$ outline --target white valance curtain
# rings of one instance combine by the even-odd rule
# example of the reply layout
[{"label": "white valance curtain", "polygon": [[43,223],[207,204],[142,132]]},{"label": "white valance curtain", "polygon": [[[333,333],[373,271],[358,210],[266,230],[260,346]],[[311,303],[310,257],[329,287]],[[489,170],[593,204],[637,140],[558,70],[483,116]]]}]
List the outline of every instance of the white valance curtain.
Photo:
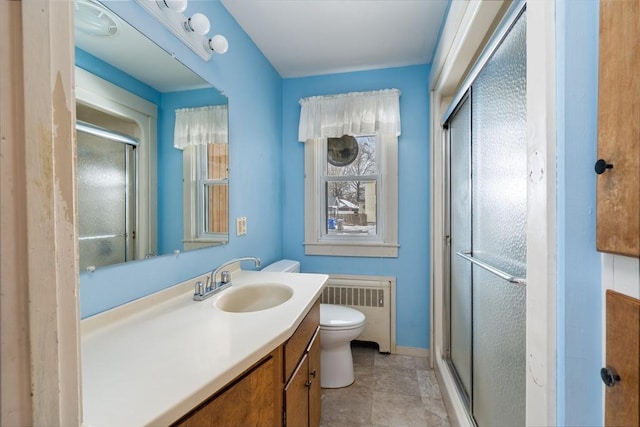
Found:
[{"label": "white valance curtain", "polygon": [[387,89],[378,91],[362,92],[357,92],[327,96],[317,96],[300,99],[301,113],[299,127],[299,141],[303,142],[323,138],[338,138],[344,135],[362,135],[377,134],[399,136],[401,132],[399,104],[400,91],[396,89]]},{"label": "white valance curtain", "polygon": [[178,109],[175,111],[176,115],[174,137],[174,148],[183,149],[188,146],[197,145],[202,145],[216,143],[228,143],[228,110],[227,105],[214,105],[197,108],[188,108]]}]

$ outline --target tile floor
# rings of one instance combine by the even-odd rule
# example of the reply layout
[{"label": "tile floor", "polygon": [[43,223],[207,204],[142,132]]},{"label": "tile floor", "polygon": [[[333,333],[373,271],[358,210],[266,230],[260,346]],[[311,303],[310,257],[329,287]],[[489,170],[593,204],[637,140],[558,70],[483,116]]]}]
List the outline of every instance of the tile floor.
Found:
[{"label": "tile floor", "polygon": [[417,426],[440,427],[449,427],[448,416],[434,372],[428,366],[426,358],[378,353],[376,344],[352,343],[352,352],[354,360],[355,381],[351,386],[340,389],[322,389],[322,406],[321,427],[350,427],[375,426],[410,427]]}]

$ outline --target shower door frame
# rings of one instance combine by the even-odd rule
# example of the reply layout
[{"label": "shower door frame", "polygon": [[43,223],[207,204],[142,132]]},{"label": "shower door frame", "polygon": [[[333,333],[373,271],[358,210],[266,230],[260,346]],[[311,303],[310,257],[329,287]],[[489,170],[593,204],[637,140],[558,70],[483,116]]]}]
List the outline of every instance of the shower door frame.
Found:
[{"label": "shower door frame", "polygon": [[[556,409],[558,393],[556,389],[556,258],[557,250],[556,227],[556,61],[556,5],[552,2],[530,2],[527,7],[527,172],[531,178],[527,184],[527,271],[528,287],[526,299],[526,423],[532,425],[555,425],[557,416]],[[445,154],[443,150],[446,134],[441,126],[443,117],[452,104],[457,91],[463,87],[465,82],[464,70],[469,69],[483,48],[481,40],[502,26],[497,21],[505,22],[514,8],[522,7],[523,2],[510,5],[506,1],[472,4],[452,4],[450,19],[443,33],[442,52],[436,52],[432,66],[431,84],[431,190],[432,227],[431,246],[432,254],[431,273],[432,293],[431,306],[432,332],[431,337],[432,361],[443,387],[443,396],[451,407],[454,418],[460,425],[472,425],[446,364],[448,334],[446,316],[442,308],[447,304],[445,291],[448,251],[445,223]]]}]

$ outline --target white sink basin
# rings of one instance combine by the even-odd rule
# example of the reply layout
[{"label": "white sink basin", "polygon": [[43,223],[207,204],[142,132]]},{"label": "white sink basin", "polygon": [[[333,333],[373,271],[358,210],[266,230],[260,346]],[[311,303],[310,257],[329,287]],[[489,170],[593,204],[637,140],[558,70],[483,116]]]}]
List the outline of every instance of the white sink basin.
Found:
[{"label": "white sink basin", "polygon": [[215,303],[216,308],[223,311],[237,313],[253,312],[267,309],[275,307],[289,300],[293,296],[293,291],[290,287],[280,284],[262,284],[260,285],[247,285],[239,287],[233,287],[222,294]]}]

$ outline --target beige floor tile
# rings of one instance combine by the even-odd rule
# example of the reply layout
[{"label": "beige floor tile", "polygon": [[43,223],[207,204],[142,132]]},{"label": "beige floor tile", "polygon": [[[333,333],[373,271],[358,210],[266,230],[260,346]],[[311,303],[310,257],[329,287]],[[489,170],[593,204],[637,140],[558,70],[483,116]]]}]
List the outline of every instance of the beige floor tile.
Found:
[{"label": "beige floor tile", "polygon": [[374,365],[377,367],[393,367],[409,369],[417,369],[416,364],[416,357],[403,355],[399,355],[376,353],[375,358]]},{"label": "beige floor tile", "polygon": [[374,373],[375,382],[374,386],[376,391],[421,397],[421,392],[417,377],[417,371],[414,369],[409,369],[394,367],[386,367],[383,369],[377,369]]},{"label": "beige floor tile", "polygon": [[434,372],[425,370],[418,370],[417,375],[422,397],[433,398],[441,398],[441,394],[439,386]]},{"label": "beige floor tile", "polygon": [[442,399],[434,399],[430,398],[422,397],[422,401],[426,410],[431,413],[439,417],[444,419],[448,419],[447,411],[444,403]]},{"label": "beige floor tile", "polygon": [[371,418],[372,422],[380,425],[397,427],[404,426],[427,426],[427,412],[424,407],[422,400],[418,397],[387,393],[373,392],[373,402]]},{"label": "beige floor tile", "polygon": [[372,391],[363,387],[351,386],[346,388],[336,389],[323,389],[322,393],[321,410],[321,419],[323,423],[334,422],[350,422],[358,424],[371,424]]},{"label": "beige floor tile", "polygon": [[432,370],[428,369],[428,359],[411,356],[380,354],[376,345],[360,343],[352,343],[352,351],[354,362],[355,383],[350,386],[340,389],[322,389],[322,410],[321,427],[400,427],[407,426],[450,427],[445,405],[442,400],[437,380]]}]

